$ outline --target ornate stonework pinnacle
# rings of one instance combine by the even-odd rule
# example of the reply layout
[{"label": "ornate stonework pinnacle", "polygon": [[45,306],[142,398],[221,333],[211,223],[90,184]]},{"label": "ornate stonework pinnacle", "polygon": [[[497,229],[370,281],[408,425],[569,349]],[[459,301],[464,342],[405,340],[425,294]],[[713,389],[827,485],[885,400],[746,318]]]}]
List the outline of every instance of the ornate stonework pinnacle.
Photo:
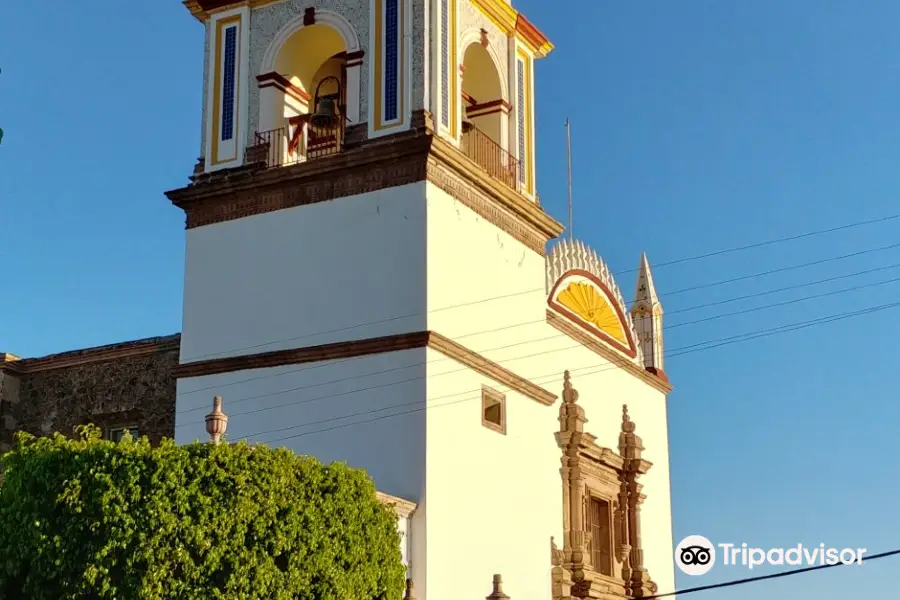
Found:
[{"label": "ornate stonework pinnacle", "polygon": [[567,404],[574,404],[577,402],[579,395],[577,391],[572,386],[570,378],[570,374],[567,369],[564,373],[564,380],[563,401]]},{"label": "ornate stonework pinnacle", "polygon": [[504,593],[502,589],[502,578],[500,574],[494,574],[493,577],[493,590],[490,595],[486,597],[486,600],[509,600],[509,596]]},{"label": "ornate stonework pinnacle", "polygon": [[415,596],[413,580],[410,578],[406,578],[406,588],[404,596],[404,600],[416,600],[416,596]]},{"label": "ornate stonework pinnacle", "polygon": [[635,429],[636,429],[635,424],[630,418],[628,413],[628,409],[627,404],[623,405],[622,430],[623,433],[634,433]]},{"label": "ornate stonework pinnacle", "polygon": [[221,396],[215,396],[213,400],[213,411],[205,416],[206,430],[214,444],[217,444],[227,428],[228,416],[222,410],[222,400]]}]

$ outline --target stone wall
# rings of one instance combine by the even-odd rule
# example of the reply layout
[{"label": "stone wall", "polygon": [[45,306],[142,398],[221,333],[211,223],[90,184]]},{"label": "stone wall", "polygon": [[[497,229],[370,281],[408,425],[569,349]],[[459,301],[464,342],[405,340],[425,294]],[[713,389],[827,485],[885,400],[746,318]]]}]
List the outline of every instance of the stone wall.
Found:
[{"label": "stone wall", "polygon": [[137,427],[139,434],[148,436],[154,445],[164,437],[174,437],[176,382],[174,371],[178,364],[180,335],[173,335],[63,353],[40,358],[24,359],[0,354],[0,451],[8,449],[16,431],[23,430],[36,435],[46,435],[57,431],[70,436],[76,426],[92,422],[108,433],[113,428]]}]

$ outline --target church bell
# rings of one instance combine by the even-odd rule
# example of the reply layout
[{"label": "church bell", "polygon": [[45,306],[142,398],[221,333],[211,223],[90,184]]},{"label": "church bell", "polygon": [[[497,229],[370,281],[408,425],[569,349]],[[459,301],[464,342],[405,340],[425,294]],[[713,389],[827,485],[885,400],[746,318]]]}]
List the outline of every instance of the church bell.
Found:
[{"label": "church bell", "polygon": [[325,128],[333,126],[337,118],[336,106],[333,98],[327,97],[320,98],[316,112],[311,117],[310,121],[313,126],[319,128]]}]

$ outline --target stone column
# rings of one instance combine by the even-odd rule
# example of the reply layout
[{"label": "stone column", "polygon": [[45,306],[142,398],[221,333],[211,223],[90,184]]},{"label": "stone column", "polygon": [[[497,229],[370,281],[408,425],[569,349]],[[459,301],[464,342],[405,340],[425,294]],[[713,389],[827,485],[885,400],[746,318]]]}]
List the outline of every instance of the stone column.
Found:
[{"label": "stone column", "polygon": [[645,598],[654,595],[658,589],[656,584],[651,579],[647,569],[642,562],[644,558],[641,540],[640,506],[646,498],[640,492],[641,486],[635,483],[634,487],[633,512],[633,531],[634,547],[632,551],[632,561],[633,565],[630,585],[631,593],[634,598]]},{"label": "stone column", "polygon": [[654,595],[658,586],[652,581],[646,568],[643,563],[643,552],[641,540],[640,506],[645,498],[641,492],[643,486],[637,482],[638,477],[649,469],[650,463],[642,459],[643,446],[641,438],[635,433],[636,427],[629,417],[627,406],[624,404],[622,426],[619,442],[620,455],[625,459],[623,469],[624,489],[627,494],[626,517],[627,530],[631,547],[630,556],[630,573],[626,580],[626,586],[633,598],[644,598]]},{"label": "stone column", "polygon": [[563,403],[560,408],[560,431],[556,434],[557,442],[562,451],[562,468],[564,507],[564,544],[563,551],[565,567],[571,570],[579,569],[584,565],[585,525],[584,514],[585,492],[585,484],[579,461],[578,449],[584,433],[584,425],[586,421],[583,408],[577,404],[578,392],[572,387],[568,370],[564,375]]},{"label": "stone column", "polygon": [[620,576],[622,580],[627,582],[630,578],[631,572],[629,559],[631,554],[631,538],[629,528],[630,515],[627,483],[623,476],[621,480],[620,492],[617,504],[616,517],[616,521],[617,543],[615,551],[617,560],[621,563],[621,569]]}]

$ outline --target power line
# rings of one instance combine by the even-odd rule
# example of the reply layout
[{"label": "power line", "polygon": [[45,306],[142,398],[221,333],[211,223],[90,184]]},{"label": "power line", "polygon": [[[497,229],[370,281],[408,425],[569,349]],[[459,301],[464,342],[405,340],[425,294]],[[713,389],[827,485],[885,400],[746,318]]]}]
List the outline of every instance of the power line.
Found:
[{"label": "power line", "polygon": [[[336,379],[266,394],[237,399],[229,402],[230,405],[239,404],[247,401],[260,399],[266,397],[277,396],[292,392],[297,392],[312,388],[341,383],[349,380],[375,376],[392,372],[421,367],[443,361],[454,360],[446,356],[432,361],[425,361],[420,363],[376,371],[369,373]],[[722,316],[732,316],[780,306],[858,290],[879,285],[900,281],[900,277],[895,279],[852,287],[784,302],[732,312]],[[234,385],[308,370],[312,368],[320,368],[334,364],[325,362],[305,368],[293,369],[281,373],[262,375],[233,382],[227,385]],[[491,352],[528,344],[551,341],[561,339],[558,333],[548,337],[521,341],[485,350],[482,352]],[[556,352],[577,348],[582,345],[577,343],[552,350],[544,350],[534,353],[506,359],[510,362],[550,354]],[[430,376],[433,377],[466,371],[469,367],[464,367],[448,371]],[[467,335],[475,335],[504,330],[518,326],[517,324]],[[712,319],[717,317],[709,317],[711,318],[677,324],[665,328],[667,329],[692,324]],[[203,406],[178,412],[184,414],[205,410]],[[208,386],[197,390],[192,390],[191,393],[224,387],[226,386]],[[194,421],[177,426],[184,427],[198,423]],[[692,347],[711,342],[702,342],[681,349]],[[533,323],[544,323],[545,319],[530,322]],[[304,402],[312,402],[317,399],[310,399]],[[255,411],[237,414],[251,414]],[[715,341],[734,338],[723,338]],[[678,348],[670,352],[678,352]],[[738,337],[748,334],[739,334]],[[260,411],[269,409],[257,409]],[[335,397],[331,395],[327,398]],[[406,381],[397,383],[406,383]]]},{"label": "power line", "polygon": [[[701,347],[697,344],[679,349],[671,354],[668,358],[699,352],[732,344],[808,328],[816,325],[828,323],[900,307],[900,301],[854,311],[830,315],[816,319],[745,334],[712,340],[701,343],[706,345]],[[269,440],[261,440],[268,444],[354,425],[378,421],[383,419],[481,399],[480,388],[431,398],[435,400],[470,394],[477,395],[454,401],[417,407],[411,410],[390,414],[367,420],[348,423]],[[249,434],[241,439],[337,421],[417,404],[422,404],[422,399],[336,417],[331,417],[315,422],[309,422],[273,430],[267,430]],[[379,388],[393,386],[425,379],[418,377],[412,379],[367,387],[298,402],[294,401],[288,403],[241,413],[229,414],[231,418],[277,408],[305,403],[316,400],[327,399]],[[599,367],[594,366],[569,369],[570,374],[581,373],[581,377],[619,368],[615,365],[604,365]],[[536,385],[558,381],[562,375],[556,372],[531,379]],[[190,424],[198,424],[203,422],[198,421]]]},{"label": "power line", "polygon": [[[228,350],[194,356],[184,360],[194,361],[226,355],[240,351],[249,350],[286,342],[353,330],[363,327],[388,323],[404,319],[431,314],[448,310],[481,304],[487,302],[539,292],[547,293],[546,286],[446,306],[426,311],[421,311],[353,325],[296,336]],[[657,264],[654,269],[736,251],[798,239],[866,225],[898,218],[900,215],[892,215],[886,217],[853,223],[829,229],[809,232],[795,236],[776,239],[740,247],[722,250],[695,257],[690,257]],[[850,254],[838,256],[775,270],[712,283],[668,293],[669,296],[697,289],[711,287],[799,268],[816,265],[889,249],[900,246],[900,243],[887,246],[869,249]],[[632,269],[615,273],[613,276],[636,271]]]},{"label": "power line", "polygon": [[[745,578],[731,581],[684,589],[679,591],[671,592],[649,596],[644,600],[655,600],[715,589],[730,587],[761,581],[786,577],[808,572],[826,569],[841,566],[847,566],[839,562],[834,564],[819,565],[788,570],[776,573]],[[865,563],[882,558],[900,555],[900,549],[874,554],[873,554],[864,559]]]},{"label": "power line", "polygon": [[[900,218],[900,214],[886,216],[852,223],[826,229],[812,231],[797,235],[773,239],[765,241],[744,245],[670,261],[656,264],[654,268],[658,268],[670,266],[690,261],[699,260],[712,257],[776,244],[844,230],[861,226],[879,223]],[[637,269],[633,269],[628,271],[619,271],[616,275],[637,271]]]},{"label": "power line", "polygon": [[[671,350],[666,356],[670,358],[695,351],[725,345],[746,339],[754,339],[809,326],[895,307],[899,302],[843,313],[839,313],[797,323],[792,323],[764,330],[747,332],[722,338],[708,340]],[[292,401],[233,414],[232,416],[248,415],[293,405],[310,403],[354,394],[360,392],[423,380],[428,378],[467,371],[468,367],[457,369],[429,376],[419,376],[404,380],[369,386],[347,391],[309,398],[301,401]],[[297,387],[238,399],[228,403],[232,405],[253,400],[276,396],[342,382],[353,379],[424,366],[428,363],[419,363],[350,378],[346,377],[316,384]],[[543,356],[556,352],[580,347],[580,344],[547,351],[541,351],[508,359],[512,361]],[[201,420],[176,425],[176,429],[204,422]],[[183,414],[206,409],[198,407],[178,413]],[[600,371],[619,368],[615,365],[601,367]],[[443,397],[451,397],[461,395],[458,393]],[[530,343],[526,341],[511,346]],[[573,372],[580,370],[572,368]]]},{"label": "power line", "polygon": [[[480,389],[448,395],[443,397],[457,396],[466,393],[479,392],[477,395],[462,399],[438,404],[422,406],[409,410],[360,421],[352,422],[269,440],[258,440],[262,443],[270,444],[317,433],[321,433],[352,426],[363,424],[437,408],[480,400],[481,396]],[[240,439],[246,439],[260,435],[280,432],[316,424],[321,424],[374,413],[415,404],[422,404],[421,400],[414,401],[337,417],[333,417],[315,422],[249,434]],[[814,325],[819,323],[813,323],[803,326],[779,331],[775,331],[741,340],[729,341],[712,346],[694,349],[679,353],[679,355],[702,351],[721,346],[740,342],[803,328]],[[592,375],[611,369],[607,366],[599,368],[586,367],[578,369],[569,369],[570,374],[589,369],[593,369],[580,374],[584,376]],[[533,380],[537,383],[538,379],[543,383],[558,381],[560,377],[560,373],[555,373]],[[900,306],[900,302],[894,304],[889,308]]]},{"label": "power line", "polygon": [[846,259],[871,253],[900,247],[900,243],[896,243],[885,246],[878,247],[839,256],[771,270],[720,281],[700,285],[682,289],[667,293],[667,297],[696,290],[722,285],[788,271]]},{"label": "power line", "polygon": [[835,295],[872,287],[883,285],[900,281],[900,277],[890,279],[862,285],[849,287],[781,302],[715,315],[709,317],[667,325],[665,329],[669,330],[675,328],[728,317],[784,306]]},{"label": "power line", "polygon": [[900,267],[900,263],[894,263],[888,265],[841,275],[826,278],[800,284],[796,284],[779,288],[774,288],[750,294],[743,295],[709,303],[696,305],[674,310],[667,310],[666,314],[670,316],[677,313],[697,310],[705,308],[763,296],[820,284],[872,273],[893,269]]},{"label": "power line", "polygon": [[[818,280],[731,298],[695,306],[691,306],[668,312],[669,315],[733,302],[811,286],[871,273],[900,267],[900,263],[895,263],[890,265]],[[306,366],[274,374],[260,375],[221,385],[212,385],[184,392],[183,395],[188,395],[273,377],[278,377],[294,373],[331,366],[331,361],[319,364]],[[667,330],[676,327],[729,316],[733,316],[811,299],[845,292],[839,291],[787,302],[772,304],[697,320],[664,326]],[[478,335],[482,335],[545,322],[545,318],[512,324],[489,330],[477,331],[454,337],[460,339]],[[895,281],[890,280],[882,283],[857,286],[844,290],[851,291],[874,285],[881,285]],[[366,356],[359,356],[350,358],[338,359],[342,362],[366,358]],[[498,348],[492,348],[485,351],[492,351],[508,347],[502,346]],[[533,342],[546,341],[546,338],[532,341]],[[372,374],[356,376],[361,377],[377,374],[377,372]],[[522,341],[514,345],[522,345]]]}]

